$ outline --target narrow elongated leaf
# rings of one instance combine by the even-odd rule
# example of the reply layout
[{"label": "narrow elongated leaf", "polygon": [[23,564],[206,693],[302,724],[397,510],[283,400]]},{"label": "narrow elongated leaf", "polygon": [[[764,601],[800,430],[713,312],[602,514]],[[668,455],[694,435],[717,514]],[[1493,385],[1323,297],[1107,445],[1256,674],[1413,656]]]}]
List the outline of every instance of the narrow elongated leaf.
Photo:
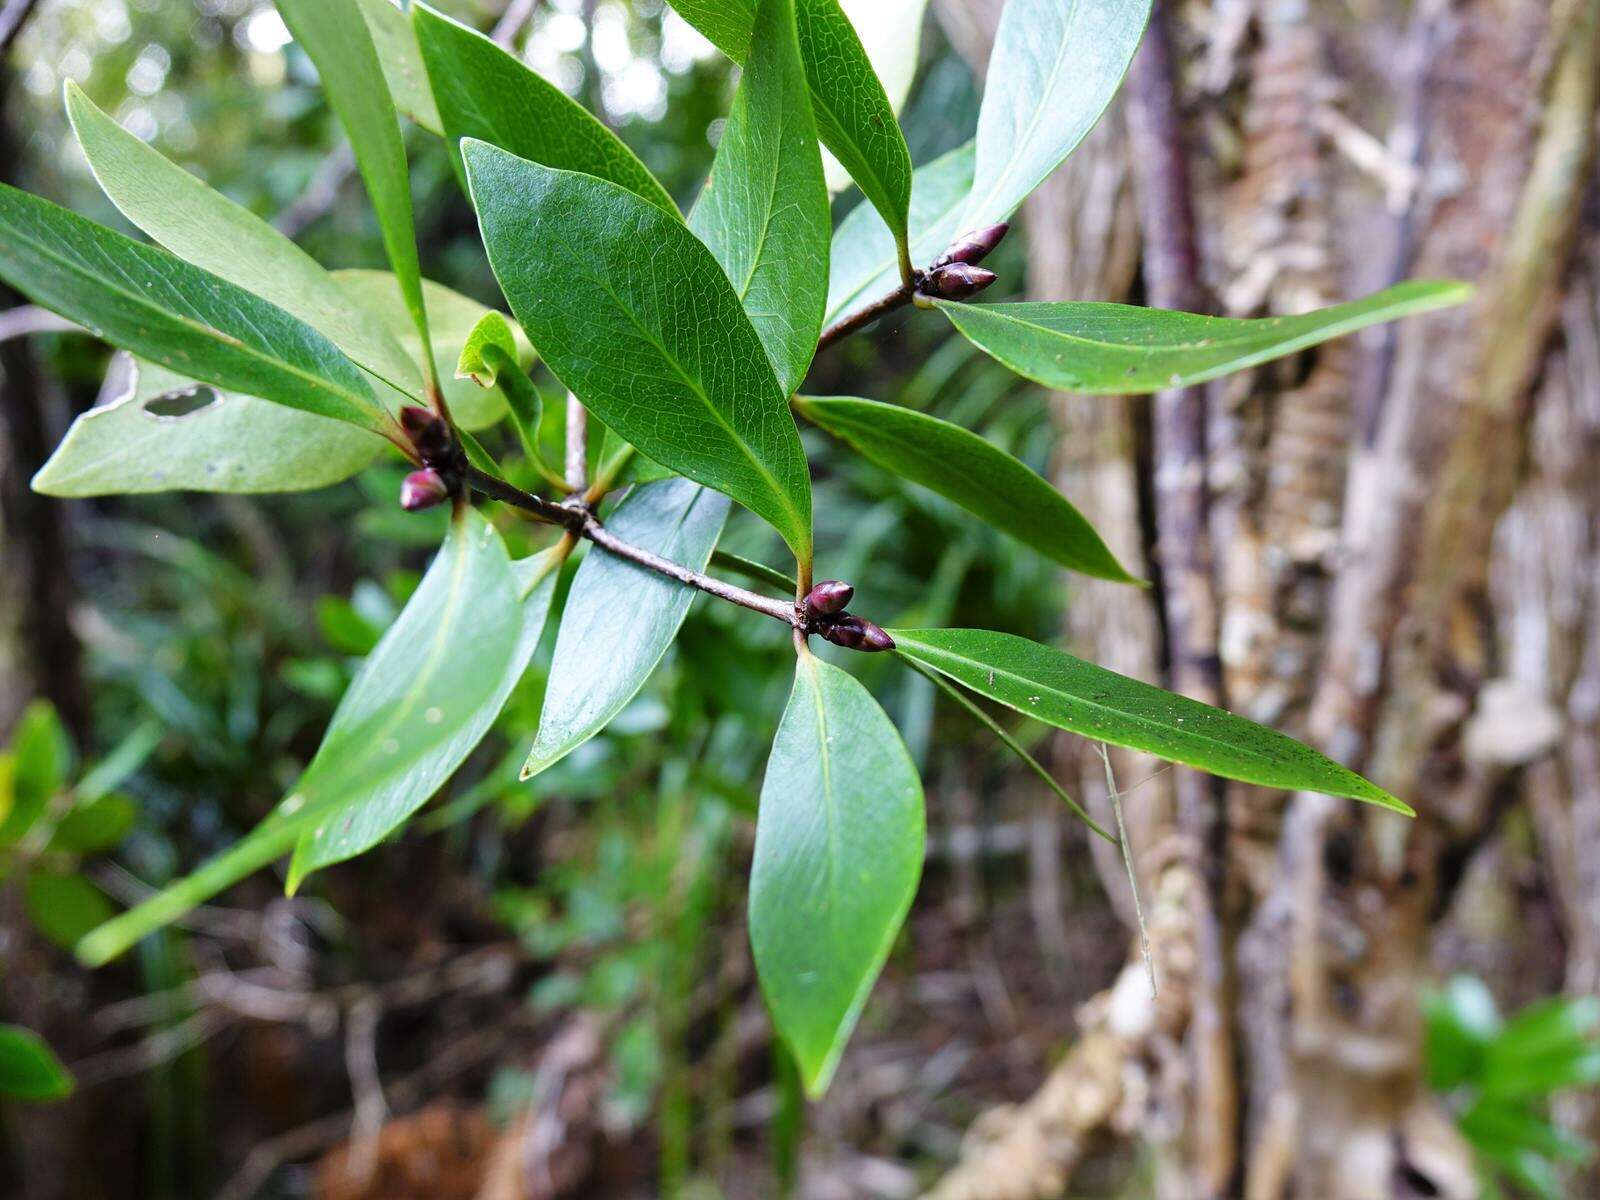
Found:
[{"label": "narrow elongated leaf", "polygon": [[920,877],[925,831],[921,782],[897,731],[867,690],[847,673],[803,652],[798,661],[794,687],[774,741],[761,794],[750,883],[749,928],[759,980],[777,1031],[795,1055],[807,1092],[814,1097],[823,1093],[910,907]]},{"label": "narrow elongated leaf", "polygon": [[1472,293],[1469,285],[1454,282],[1408,281],[1356,301],[1291,317],[1236,319],[1096,302],[1054,302],[976,305],[937,302],[942,311],[969,340],[1016,373],[1049,387],[1091,394],[1141,394],[1203,382],[1378,323],[1461,303]]},{"label": "narrow elongated leaf", "polygon": [[[869,62],[880,82],[893,112],[899,115],[908,96],[920,57],[922,27],[929,0],[840,0],[840,6],[858,35]],[[850,183],[849,173],[832,154],[824,156],[825,176],[829,193],[839,191]]]},{"label": "narrow elongated leaf", "polygon": [[420,395],[418,370],[384,322],[360,306],[356,306],[320,264],[262,219],[207,186],[128,131],[94,105],[73,82],[66,84],[66,106],[73,128],[98,183],[121,212],[152,239],[186,261],[264,299],[322,332],[355,362],[413,397]]},{"label": "narrow elongated leaf", "polygon": [[[562,557],[552,551],[508,565],[499,537],[482,517],[468,510],[395,623],[386,632],[342,700],[320,750],[293,792],[250,834],[193,873],[89,934],[77,947],[78,958],[90,966],[103,963],[247,875],[299,847],[293,882],[314,867],[346,857],[385,835],[433,794],[489,729],[521,673],[545,623]],[[357,807],[365,809],[359,825],[342,823]]]},{"label": "narrow elongated leaf", "polygon": [[987,73],[977,132],[975,186],[964,220],[965,227],[978,227],[1008,219],[1026,197],[1071,153],[1096,123],[1121,84],[1148,20],[1152,0],[1009,0],[1001,15]]},{"label": "narrow elongated leaf", "polygon": [[[32,481],[33,490],[53,496],[76,497],[182,490],[241,493],[290,492],[330,486],[360,471],[375,459],[385,442],[367,430],[252,397],[217,391],[158,366],[129,358],[122,368],[128,380],[112,401],[78,415],[54,453]],[[173,415],[164,407],[175,402],[199,407]]]},{"label": "narrow elongated leaf", "polygon": [[158,248],[142,244],[26,193],[0,184],[0,277],[38,304],[83,325],[108,342],[194,379],[381,432],[396,428],[392,417],[379,405],[358,369],[321,333],[276,306]]},{"label": "narrow elongated leaf", "polygon": [[1038,643],[1004,633],[964,629],[890,630],[901,653],[945,674],[969,688],[1033,718],[1089,738],[1145,752],[1232,779],[1273,788],[1312,791],[1370,802],[1410,815],[1408,806],[1371,782],[1290,737],[1227,712],[1110,671]]},{"label": "narrow elongated leaf", "polygon": [[301,835],[288,873],[291,891],[312,871],[361,854],[394,831],[437,791],[487,732],[527,666],[541,634],[553,595],[558,563],[553,555],[529,600],[520,598],[517,578],[498,532],[472,509],[454,527],[443,552],[395,624],[364,663],[296,790],[328,810]]},{"label": "narrow elongated leaf", "polygon": [[[535,743],[521,772],[524,779],[543,771],[603,729],[635,697],[674,640],[696,593],[692,588],[592,547],[576,574],[564,608]],[[704,569],[723,527],[729,505],[723,496],[681,478],[638,486],[619,505],[606,524],[618,537],[697,571]]]},{"label": "narrow elongated leaf", "polygon": [[878,466],[942,495],[995,528],[1027,544],[1062,565],[1085,574],[1121,582],[1138,582],[1128,574],[1086,519],[1065,498],[1023,463],[962,427],[910,409],[862,399],[802,397],[795,401],[802,414],[849,444]]},{"label": "narrow elongated leaf", "polygon": [[717,261],[687,228],[635,194],[606,181],[530,163],[484,143],[467,140],[462,148],[490,262],[517,318],[550,369],[610,428],[653,460],[735,499],[773,524],[802,562],[809,562],[811,499],[808,469],[793,419],[756,333]]},{"label": "narrow elongated leaf", "polygon": [[356,0],[372,37],[396,109],[414,123],[436,134],[443,134],[443,125],[430,85],[415,32],[404,11],[390,0]]},{"label": "narrow elongated leaf", "polygon": [[[877,300],[900,285],[898,254],[894,237],[870,202],[863,201],[850,211],[834,232],[830,253],[829,290],[824,323],[831,324]],[[928,263],[964,231],[959,222],[973,179],[973,145],[969,142],[920,167],[914,172],[908,221],[912,260],[917,263]]]},{"label": "narrow elongated leaf", "polygon": [[[277,7],[291,33],[316,66],[323,89],[348,138],[378,220],[387,255],[422,343],[430,343],[416,244],[408,166],[397,113],[368,25],[356,0],[277,0]],[[425,378],[431,386],[435,379],[431,359],[425,363]]]},{"label": "narrow elongated leaf", "polygon": [[73,1091],[73,1081],[47,1044],[30,1030],[14,1025],[0,1025],[0,1096],[34,1102],[62,1099]]},{"label": "narrow elongated leaf", "polygon": [[629,189],[676,218],[678,210],[670,196],[629,147],[584,108],[488,38],[421,3],[412,6],[412,20],[452,153],[459,164],[459,140],[466,137],[482,140],[528,160],[605,179]]},{"label": "narrow elongated leaf", "polygon": [[[441,391],[457,424],[469,430],[482,429],[504,417],[507,399],[499,387],[484,388],[472,382],[455,378],[453,369],[463,343],[477,322],[492,310],[478,302],[432,280],[422,280],[422,290],[428,313],[434,366]],[[402,346],[417,370],[422,362],[421,343],[411,322],[397,278],[390,272],[366,270],[341,270],[330,273],[341,290],[379,318]],[[524,337],[516,336],[517,360],[526,364],[532,361],[532,349]]]},{"label": "narrow elongated leaf", "polygon": [[827,192],[795,29],[792,0],[762,0],[751,51],[707,182],[691,215],[690,225],[722,265],[764,345],[785,396],[797,390],[814,355],[826,300],[830,219]]},{"label": "narrow elongated leaf", "polygon": [[[900,244],[904,244],[912,173],[909,153],[892,106],[855,29],[836,0],[796,0],[796,14],[799,42],[809,84],[818,134],[880,214]],[[673,6],[692,24],[735,61],[744,64],[749,54],[757,0],[673,0]]]}]

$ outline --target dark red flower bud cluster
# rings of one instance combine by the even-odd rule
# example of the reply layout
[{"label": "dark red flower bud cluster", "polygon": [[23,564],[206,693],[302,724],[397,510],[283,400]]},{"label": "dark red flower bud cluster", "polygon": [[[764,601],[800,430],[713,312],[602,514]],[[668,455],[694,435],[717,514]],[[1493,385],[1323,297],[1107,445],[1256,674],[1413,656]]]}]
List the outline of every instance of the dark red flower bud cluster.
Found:
[{"label": "dark red flower bud cluster", "polygon": [[808,624],[808,630],[839,646],[866,652],[878,652],[894,649],[895,642],[882,628],[870,621],[849,614],[845,610],[854,593],[853,586],[837,580],[826,580],[818,583],[808,592],[803,602],[804,613]]},{"label": "dark red flower bud cluster", "polygon": [[994,272],[976,265],[994,249],[1007,233],[1010,224],[1003,222],[960,235],[922,274],[918,289],[924,295],[951,300],[965,300],[993,283],[997,277]]},{"label": "dark red flower bud cluster", "polygon": [[408,511],[420,511],[440,504],[460,493],[466,464],[464,454],[447,421],[428,409],[413,405],[402,408],[400,415],[401,424],[423,465],[421,469],[408,474],[401,485],[400,505]]}]

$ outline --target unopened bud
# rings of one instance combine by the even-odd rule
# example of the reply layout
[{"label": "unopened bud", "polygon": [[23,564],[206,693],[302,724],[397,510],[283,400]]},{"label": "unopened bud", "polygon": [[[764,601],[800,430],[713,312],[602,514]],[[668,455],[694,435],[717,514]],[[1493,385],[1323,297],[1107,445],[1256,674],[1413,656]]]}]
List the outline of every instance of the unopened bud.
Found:
[{"label": "unopened bud", "polygon": [[819,626],[818,633],[827,640],[839,646],[864,652],[878,652],[894,649],[895,642],[883,629],[872,622],[858,617],[847,615],[836,620]]},{"label": "unopened bud", "polygon": [[817,583],[807,594],[803,603],[808,617],[830,616],[840,613],[845,609],[853,596],[854,590],[851,585],[837,580],[827,580]]},{"label": "unopened bud", "polygon": [[451,437],[449,428],[445,421],[428,409],[413,404],[402,408],[400,414],[401,423],[423,462],[430,465],[441,464],[447,461],[451,453]]},{"label": "unopened bud", "polygon": [[1009,230],[1009,223],[1003,222],[989,226],[969,231],[957,238],[937,260],[938,266],[954,263],[976,264],[994,250]]},{"label": "unopened bud", "polygon": [[430,467],[409,473],[402,482],[400,493],[400,506],[408,511],[420,511],[436,506],[449,498],[450,489],[441,474]]},{"label": "unopened bud", "polygon": [[954,262],[931,271],[926,275],[923,291],[950,300],[963,300],[988,287],[997,278],[995,273],[985,268],[958,262]]}]

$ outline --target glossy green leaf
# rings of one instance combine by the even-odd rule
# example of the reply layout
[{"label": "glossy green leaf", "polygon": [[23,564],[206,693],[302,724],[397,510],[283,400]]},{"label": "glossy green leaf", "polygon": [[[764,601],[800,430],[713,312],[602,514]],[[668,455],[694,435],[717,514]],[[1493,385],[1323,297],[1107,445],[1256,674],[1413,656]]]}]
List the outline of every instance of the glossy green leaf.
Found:
[{"label": "glossy green leaf", "polygon": [[1069,569],[1117,582],[1134,582],[1084,516],[1034,471],[981,437],[955,424],[903,407],[848,397],[799,397],[795,405],[804,416],[845,441],[877,466],[925,487],[966,509],[985,523],[1021,541]]},{"label": "glossy green leaf", "polygon": [[1518,1150],[1575,1163],[1589,1161],[1595,1148],[1585,1140],[1561,1130],[1542,1117],[1528,1110],[1524,1103],[1488,1096],[1481,1097],[1463,1112],[1458,1120],[1459,1126],[1474,1145],[1494,1143],[1507,1150]]},{"label": "glossy green leaf", "polygon": [[[386,252],[420,343],[430,343],[415,235],[408,166],[396,109],[367,21],[355,0],[275,0],[290,33],[316,66],[325,94],[346,133],[377,217]],[[426,381],[431,385],[436,381],[431,358],[424,363]]]},{"label": "glossy green leaf", "polygon": [[[817,132],[873,205],[899,241],[904,243],[912,174],[909,153],[892,106],[853,25],[836,0],[796,0],[796,15],[799,43],[809,83]],[[744,64],[749,54],[757,0],[673,0],[673,6],[692,24],[735,61]]]},{"label": "glossy green leaf", "polygon": [[1014,372],[1051,388],[1093,394],[1142,394],[1204,382],[1376,324],[1461,303],[1472,293],[1469,284],[1410,280],[1359,300],[1292,317],[1237,319],[1095,302],[1035,302],[1004,304],[936,303],[963,335]]},{"label": "glossy green leaf", "polygon": [[395,424],[375,399],[359,370],[325,336],[281,309],[156,247],[141,244],[27,193],[0,184],[0,277],[38,304],[89,328],[98,337],[193,379],[383,432]]},{"label": "glossy green leaf", "polygon": [[[922,26],[929,0],[840,0],[840,6],[858,35],[869,62],[880,83],[894,113],[900,113],[909,94],[920,58]],[[824,156],[825,177],[829,193],[840,191],[850,183],[849,173],[832,154]]]},{"label": "glossy green leaf", "polygon": [[[422,290],[428,313],[434,367],[453,419],[469,431],[484,428],[505,416],[506,400],[501,388],[486,389],[470,381],[455,378],[453,369],[461,346],[480,319],[493,310],[431,279],[422,281]],[[340,270],[331,273],[338,286],[383,322],[414,364],[422,365],[421,343],[410,320],[396,277],[390,272],[367,270]],[[518,361],[531,362],[532,350],[525,338],[515,337]]]},{"label": "glossy green leaf", "polygon": [[[502,361],[516,361],[518,350],[511,325],[501,313],[486,311],[469,332],[458,355],[455,373],[457,378],[469,378],[483,388],[495,384]],[[502,357],[497,359],[491,354],[487,360],[484,353],[496,348]]]},{"label": "glossy green leaf", "polygon": [[1050,647],[1002,632],[964,629],[889,630],[902,654],[944,673],[970,689],[1043,722],[1097,740],[1145,752],[1232,779],[1277,789],[1310,791],[1367,801],[1411,816],[1411,810],[1397,798],[1311,748],[1283,734],[1227,712],[1096,666]]},{"label": "glossy green leaf", "polygon": [[[413,812],[454,772],[492,724],[539,638],[547,616],[561,559],[552,551],[505,566],[499,537],[481,516],[470,512],[453,531],[416,591],[341,701],[317,756],[291,794],[247,836],[201,868],[89,934],[76,948],[79,959],[90,966],[103,963],[234,883],[297,848],[296,883],[311,867],[353,854],[365,837],[382,838],[395,814]],[[516,626],[507,630],[506,588],[520,599]],[[364,805],[360,827],[342,820]]]},{"label": "glossy green leaf", "polygon": [[690,225],[722,265],[764,345],[785,396],[793,394],[804,377],[816,349],[827,292],[828,250],[831,228],[828,199],[795,29],[792,0],[762,0],[751,52],[718,147],[711,174],[690,216]]},{"label": "glossy green leaf", "polygon": [[980,227],[1008,219],[1027,196],[1070,154],[1097,122],[1121,84],[1148,20],[1152,0],[1009,0],[1002,12],[988,68],[976,139],[976,183],[963,220],[966,227]]},{"label": "glossy green leaf", "polygon": [[490,143],[522,158],[554,168],[580,172],[610,181],[635,193],[676,218],[679,211],[670,196],[629,147],[584,108],[488,38],[421,3],[412,6],[412,19],[452,153],[459,157],[458,143],[465,137]]},{"label": "glossy green leaf", "polygon": [[633,193],[603,180],[532,164],[487,144],[468,140],[462,147],[490,262],[514,312],[548,366],[607,426],[658,463],[730,496],[773,524],[800,560],[810,562],[810,475],[794,422],[759,339],[718,262],[687,228]]},{"label": "glossy green leaf", "polygon": [[288,876],[291,891],[312,871],[361,854],[392,833],[438,790],[488,731],[527,666],[541,634],[553,595],[559,562],[553,554],[531,597],[524,600],[501,537],[486,520],[470,509],[453,527],[443,552],[397,620],[362,667],[333,718],[321,747],[296,788],[321,814],[299,839]]},{"label": "glossy green leaf", "polygon": [[7,789],[10,801],[0,823],[0,845],[14,844],[26,834],[64,784],[72,765],[73,753],[71,741],[54,708],[47,700],[32,701],[21,713],[11,731],[8,744]]},{"label": "glossy green leaf", "polygon": [[[871,204],[865,200],[849,212],[834,232],[830,252],[829,289],[825,321],[829,325],[877,300],[901,286],[895,238]],[[931,261],[964,230],[959,222],[973,179],[973,145],[969,142],[916,169],[913,177],[908,222],[912,260],[920,265]]]},{"label": "glossy green leaf", "polygon": [[78,416],[53,454],[32,481],[33,490],[53,496],[76,497],[183,490],[240,493],[291,492],[325,487],[344,480],[373,462],[385,443],[371,431],[249,396],[220,392],[156,365],[129,358],[119,368],[128,378],[119,396]]},{"label": "glossy green leaf", "polygon": [[126,796],[111,794],[76,806],[58,822],[49,842],[50,850],[75,854],[89,854],[111,849],[121,842],[134,825],[138,810],[134,802]]},{"label": "glossy green leaf", "polygon": [[0,1025],[0,1097],[36,1102],[55,1100],[69,1095],[73,1089],[73,1081],[47,1044],[30,1030],[14,1025]]},{"label": "glossy green leaf", "polygon": [[30,874],[24,886],[24,903],[30,922],[48,939],[62,948],[71,949],[83,935],[112,917],[115,910],[107,897],[82,875],[57,875],[40,871]]},{"label": "glossy green leaf", "polygon": [[402,8],[388,0],[356,0],[373,40],[396,109],[413,122],[435,134],[443,134],[443,126],[424,66],[415,31]]},{"label": "glossy green leaf", "polygon": [[129,220],[165,248],[190,263],[270,302],[324,334],[356,363],[411,396],[421,395],[417,367],[382,320],[362,307],[350,305],[349,296],[320,264],[262,219],[217,192],[127,131],[93,104],[70,80],[66,86],[66,110],[89,165],[105,194]]},{"label": "glossy green leaf", "polygon": [[896,729],[870,694],[851,675],[804,652],[798,659],[794,686],[776,735],[761,792],[750,884],[749,929],[759,980],[777,1032],[795,1055],[807,1093],[818,1097],[825,1089],[908,912],[917,887],[923,859],[925,830],[921,781]]},{"label": "glossy green leaf", "polygon": [[[675,638],[696,594],[693,589],[592,546],[575,575],[563,612],[535,742],[521,773],[524,780],[546,769],[601,731],[638,693]],[[697,571],[703,571],[721,532],[729,506],[724,497],[681,478],[634,487],[607,520],[606,527],[624,540]]]}]

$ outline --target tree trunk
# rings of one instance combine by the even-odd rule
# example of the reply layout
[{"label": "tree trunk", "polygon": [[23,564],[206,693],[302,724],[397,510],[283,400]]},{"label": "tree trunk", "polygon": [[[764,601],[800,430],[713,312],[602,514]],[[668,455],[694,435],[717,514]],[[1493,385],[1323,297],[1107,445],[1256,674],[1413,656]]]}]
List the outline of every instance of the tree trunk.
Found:
[{"label": "tree trunk", "polygon": [[[963,1159],[933,1193],[947,1200],[1057,1196],[1100,1130],[1139,1135],[1154,1151],[1161,1196],[1333,1200],[1478,1194],[1469,1152],[1422,1083],[1420,994],[1454,963],[1440,944],[1463,882],[1519,800],[1532,822],[1562,928],[1555,974],[1579,994],[1600,984],[1600,820],[1600,229],[1581,207],[1590,194],[1600,49],[1600,0],[1417,0],[1410,8],[1281,0],[1212,0],[1210,6],[1162,7],[1116,112],[1027,208],[1032,290],[1039,298],[1125,298],[1245,316],[1301,312],[1416,276],[1467,278],[1480,286],[1471,305],[1329,345],[1294,362],[1149,401],[1061,397],[1061,485],[1130,565],[1156,573],[1147,607],[1106,585],[1076,583],[1066,631],[1075,651],[1299,734],[1413,803],[1416,821],[1347,802],[1230,785],[1220,797],[1193,776],[1170,773],[1129,803],[1162,993],[1151,1005],[1136,962],[1083,1014],[1081,1039],[1034,1097],[976,1126]],[[998,7],[983,0],[951,0],[940,13],[964,54],[984,56]],[[1080,751],[1082,790],[1104,802],[1104,771]],[[1132,227],[1145,288],[1117,250]],[[1594,1132],[1594,1104],[1575,1097],[1566,1112]],[[1118,779],[1143,779],[1150,767],[1115,757]],[[1108,888],[1121,895],[1120,863],[1101,862]],[[1185,212],[1197,213],[1195,240],[1184,244]]]}]

